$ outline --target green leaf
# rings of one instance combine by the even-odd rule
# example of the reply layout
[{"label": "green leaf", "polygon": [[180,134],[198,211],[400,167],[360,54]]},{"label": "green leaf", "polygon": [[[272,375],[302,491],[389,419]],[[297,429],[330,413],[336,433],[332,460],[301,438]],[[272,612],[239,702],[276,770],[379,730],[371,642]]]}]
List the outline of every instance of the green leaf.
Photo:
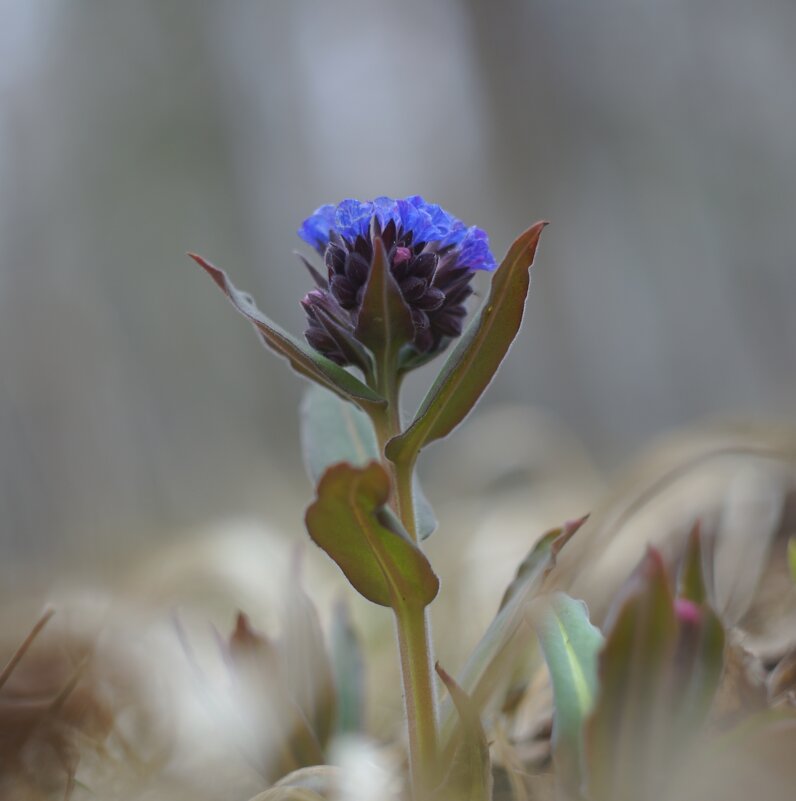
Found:
[{"label": "green leaf", "polygon": [[[361,410],[332,393],[317,386],[312,386],[307,389],[300,411],[302,449],[307,473],[315,483],[327,468],[340,462],[347,462],[359,468],[380,458],[376,436],[370,418]],[[413,486],[416,530],[420,539],[425,539],[433,533],[437,526],[437,520],[415,473],[413,480]]]},{"label": "green leaf", "polygon": [[425,445],[448,434],[462,421],[478,400],[490,382],[519,330],[530,279],[528,270],[532,263],[540,235],[546,223],[540,222],[531,227],[514,242],[492,279],[491,290],[478,318],[471,323],[450,355],[422,403],[413,423],[401,434],[390,441],[386,449],[387,458],[397,462],[413,460]]},{"label": "green leaf", "polygon": [[324,473],[317,487],[317,498],[306,512],[306,524],[312,540],[335,561],[357,591],[369,600],[380,605],[394,607],[399,604],[426,605],[433,600],[439,590],[439,582],[425,556],[404,530],[395,516],[386,506],[390,495],[390,481],[387,473],[380,463],[374,462],[361,469],[345,463],[332,466]]},{"label": "green leaf", "polygon": [[792,577],[795,583],[796,581],[796,538],[791,538],[788,544],[788,559],[790,571]]},{"label": "green leaf", "polygon": [[685,599],[699,605],[705,604],[706,598],[706,591],[703,574],[700,526],[697,521],[693,527],[690,533],[682,560],[678,577],[678,597]]},{"label": "green leaf", "polygon": [[678,580],[678,595],[675,606],[679,626],[678,655],[679,693],[681,697],[677,725],[683,730],[687,731],[699,726],[709,711],[722,674],[724,664],[725,632],[721,621],[708,603],[703,570],[701,527],[696,523],[692,529],[680,565]]},{"label": "green leaf", "polygon": [[307,471],[313,482],[317,482],[328,467],[341,462],[347,462],[356,467],[363,467],[370,462],[379,460],[379,452],[375,433],[370,419],[363,411],[329,391],[317,386],[310,386],[306,392],[300,409],[302,450]]},{"label": "green leaf", "polygon": [[[496,701],[501,705],[511,682],[515,681],[514,672],[521,660],[536,661],[533,649],[533,630],[525,623],[529,604],[539,591],[545,578],[553,570],[557,553],[585,522],[585,517],[547,533],[540,539],[520,565],[517,574],[504,595],[498,613],[468,658],[457,679],[478,709],[483,710]],[[443,704],[441,718],[441,742],[446,749],[451,742],[456,726],[456,717],[451,704]],[[523,687],[514,687],[516,693],[521,693]]]},{"label": "green leaf", "polygon": [[425,540],[436,530],[438,523],[432,507],[421,486],[416,472],[413,476],[413,489],[414,505],[416,524],[416,530],[418,535],[421,540]]},{"label": "green leaf", "polygon": [[385,399],[338,365],[302,343],[290,334],[267,318],[257,307],[251,297],[234,286],[224,271],[216,267],[200,256],[190,253],[189,256],[207,272],[217,285],[226,295],[236,310],[251,322],[268,348],[287,359],[293,368],[302,375],[367,410],[379,409],[386,405]]},{"label": "green leaf", "polygon": [[332,618],[331,637],[332,662],[337,694],[337,716],[335,729],[337,734],[357,733],[364,731],[365,687],[365,677],[364,660],[361,643],[352,623],[347,605],[342,602],[335,604]]},{"label": "green leaf", "polygon": [[545,600],[540,613],[534,617],[537,634],[550,673],[554,696],[553,749],[557,773],[561,780],[577,791],[583,779],[583,724],[593,707],[598,685],[597,672],[597,655],[603,643],[603,637],[597,628],[590,623],[586,606],[582,601],[575,600],[563,593],[557,592]]},{"label": "green leaf", "polygon": [[489,748],[477,708],[455,680],[437,663],[436,670],[448,691],[458,715],[460,738],[443,784],[434,794],[435,798],[448,799],[452,801],[491,801],[493,784]]},{"label": "green leaf", "polygon": [[393,363],[402,345],[412,341],[415,335],[415,331],[410,309],[404,300],[400,289],[389,268],[388,260],[383,241],[378,237],[374,237],[373,242],[374,253],[357,320],[355,339],[365,345],[375,356],[377,365],[381,365],[382,369],[394,369]]}]

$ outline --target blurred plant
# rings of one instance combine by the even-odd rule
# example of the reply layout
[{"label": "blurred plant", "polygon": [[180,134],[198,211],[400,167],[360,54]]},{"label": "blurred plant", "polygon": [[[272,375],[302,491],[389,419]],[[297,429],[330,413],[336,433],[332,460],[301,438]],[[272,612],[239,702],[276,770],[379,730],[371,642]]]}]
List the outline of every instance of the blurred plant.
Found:
[{"label": "blurred plant", "polygon": [[[76,777],[79,765],[88,757],[97,774],[97,763],[109,768],[118,756],[135,765],[141,774],[160,768],[169,755],[168,744],[151,724],[149,710],[136,680],[118,654],[99,653],[91,640],[67,630],[42,633],[54,615],[54,609],[49,609],[43,614],[13,653],[0,674],[0,798],[34,801],[54,797],[69,799],[80,784]],[[146,756],[128,736],[137,731],[152,749]]]},{"label": "blurred plant", "polygon": [[[455,679],[434,661],[427,609],[439,592],[439,581],[420,544],[437,526],[414,470],[422,449],[455,430],[481,398],[519,330],[529,285],[529,272],[544,223],[538,223],[519,236],[497,268],[485,234],[417,196],[402,200],[348,201],[318,209],[298,231],[323,256],[324,274],[304,260],[316,286],[301,300],[308,320],[305,345],[273,323],[221,271],[199,256],[191,255],[255,328],[262,342],[313,383],[301,408],[303,452],[317,492],[304,517],[311,539],[335,561],[353,587],[369,601],[393,610],[405,701],[410,796],[415,799],[490,799],[495,775],[508,781],[509,792],[520,801],[533,797],[606,801],[686,797],[701,777],[694,770],[696,754],[706,763],[719,759],[706,743],[715,729],[729,745],[718,747],[723,760],[736,742],[749,743],[748,720],[758,741],[766,740],[773,724],[790,732],[795,719],[787,710],[773,722],[753,716],[769,711],[757,703],[723,717],[714,697],[733,674],[748,678],[739,664],[739,652],[711,605],[704,544],[696,528],[682,557],[675,589],[660,553],[652,548],[617,596],[602,631],[591,623],[585,604],[555,589],[556,557],[582,527],[585,517],[543,535],[520,566],[496,616]],[[322,675],[304,673],[282,653],[290,637],[278,646],[254,632],[242,616],[229,643],[230,662],[240,680],[255,687],[265,673],[272,678],[265,707],[279,718],[280,738],[269,779],[299,766],[259,797],[263,800],[340,797],[339,775],[327,764],[326,744],[333,729],[355,731],[362,723],[358,692],[361,666],[357,650],[338,629],[330,664],[312,611],[310,652]],[[399,392],[404,376],[454,344],[413,419],[403,421]],[[464,329],[464,307],[476,269],[493,272],[490,291],[478,316]],[[525,755],[502,732],[530,705],[538,750]],[[553,690],[552,716],[539,677],[545,664]],[[500,765],[493,766],[485,726],[491,729]],[[438,704],[434,670],[449,694]],[[785,664],[778,688],[787,687],[792,673]]]}]

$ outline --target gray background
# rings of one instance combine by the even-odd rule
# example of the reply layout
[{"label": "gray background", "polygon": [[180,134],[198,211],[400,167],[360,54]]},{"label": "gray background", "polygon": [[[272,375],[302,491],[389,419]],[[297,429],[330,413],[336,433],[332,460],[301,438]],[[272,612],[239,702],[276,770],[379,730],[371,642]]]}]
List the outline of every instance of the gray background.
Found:
[{"label": "gray background", "polygon": [[[194,249],[227,269],[273,318],[298,333],[303,323],[297,300],[310,283],[294,254],[297,226],[317,205],[350,196],[422,194],[489,232],[498,258],[518,232],[541,216],[552,221],[540,247],[525,327],[484,404],[533,404],[574,435],[604,469],[623,462],[654,435],[703,418],[794,418],[796,299],[796,4],[789,0],[467,2],[454,0],[391,2],[223,2],[5,0],[0,8],[0,564],[50,570],[75,561],[89,570],[209,520],[250,513],[299,531],[298,502],[310,492],[300,472],[295,414],[302,383],[261,349],[249,329],[183,254]],[[408,404],[420,398],[428,370],[410,385]],[[444,473],[446,445],[432,465]]]}]

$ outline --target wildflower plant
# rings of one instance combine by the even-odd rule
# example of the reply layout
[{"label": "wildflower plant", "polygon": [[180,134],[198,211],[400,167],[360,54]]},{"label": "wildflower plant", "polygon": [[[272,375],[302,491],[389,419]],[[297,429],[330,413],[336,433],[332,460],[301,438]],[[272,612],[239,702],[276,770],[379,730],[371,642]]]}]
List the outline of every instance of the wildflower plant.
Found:
[{"label": "wildflower plant", "polygon": [[[382,196],[368,203],[354,200],[323,206],[302,223],[298,235],[318,252],[323,266],[304,260],[315,286],[300,301],[307,315],[306,344],[277,326],[220,270],[198,255],[190,254],[256,329],[265,345],[288,360],[292,368],[327,392],[311,391],[303,407],[302,435],[309,471],[317,483],[316,496],[305,516],[310,538],[335,561],[352,585],[369,601],[392,609],[395,617],[403,682],[412,784],[417,796],[429,794],[442,780],[433,651],[426,609],[439,592],[439,581],[420,544],[437,526],[414,473],[419,454],[426,446],[450,433],[468,414],[488,386],[519,329],[529,286],[529,271],[545,222],[536,223],[516,239],[499,267],[494,260],[485,231],[468,226],[437,205],[415,196],[396,200]],[[401,411],[400,390],[405,375],[445,351],[450,352],[415,416],[405,424]],[[491,289],[478,315],[465,327],[465,302],[472,293],[472,281],[477,271],[492,273]],[[466,716],[464,695],[443,671],[441,675],[462,714]]]},{"label": "wildflower plant", "polygon": [[[519,329],[529,286],[529,272],[545,222],[536,223],[514,241],[500,265],[495,264],[486,234],[417,196],[322,206],[301,225],[298,235],[318,252],[322,264],[303,259],[314,284],[301,301],[307,320],[304,343],[275,324],[220,270],[198,255],[191,255],[255,328],[262,342],[313,383],[302,406],[302,443],[308,471],[317,488],[304,520],[311,539],[334,560],[353,587],[369,601],[393,610],[404,694],[408,755],[408,791],[415,801],[428,799],[485,801],[492,798],[494,772],[483,720],[512,716],[531,692],[538,667],[546,666],[553,695],[551,747],[539,773],[553,769],[553,791],[533,788],[532,797],[600,801],[687,798],[708,769],[720,776],[728,756],[758,749],[768,734],[796,739],[796,716],[770,718],[764,705],[748,706],[745,719],[723,717],[715,702],[726,672],[729,638],[711,600],[711,550],[696,525],[685,548],[671,560],[679,565],[675,581],[661,554],[652,548],[620,590],[600,630],[590,620],[585,604],[564,593],[555,570],[557,554],[581,531],[585,518],[568,523],[540,538],[516,572],[494,619],[454,678],[436,663],[427,612],[441,587],[422,544],[437,526],[414,470],[423,448],[451,433],[475,406],[497,371]],[[286,670],[278,693],[296,700],[285,715],[287,761],[275,770],[280,773],[306,753],[303,765],[321,763],[335,703],[348,732],[362,724],[356,709],[342,709],[346,696],[356,697],[361,666],[353,648],[347,648],[334,699],[330,670],[319,681],[321,703],[297,697],[295,669]],[[399,401],[404,376],[443,353],[447,354],[416,413],[405,419]],[[258,665],[283,659],[240,618],[230,647]],[[261,799],[317,798],[318,773],[303,777],[300,769],[279,780]],[[528,799],[529,766],[506,757],[501,762],[516,799]],[[466,324],[466,306],[476,272],[490,273],[491,287],[477,314]],[[705,747],[707,727],[722,731],[716,746]],[[444,704],[437,698],[437,677],[448,692]],[[346,623],[341,643],[354,642]],[[796,575],[796,552],[791,544],[791,565]]]}]

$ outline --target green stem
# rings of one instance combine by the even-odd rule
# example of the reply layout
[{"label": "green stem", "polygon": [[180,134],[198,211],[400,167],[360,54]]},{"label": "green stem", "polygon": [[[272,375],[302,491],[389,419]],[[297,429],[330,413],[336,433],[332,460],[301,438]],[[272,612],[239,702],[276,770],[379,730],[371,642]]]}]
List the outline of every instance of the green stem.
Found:
[{"label": "green stem", "polygon": [[[396,622],[408,733],[410,771],[414,799],[430,798],[437,779],[436,770],[438,745],[436,692],[433,669],[433,656],[428,615],[425,607],[412,603],[412,599],[402,599],[393,609]],[[401,380],[391,359],[384,359],[377,367],[377,389],[388,401],[386,409],[372,419],[382,455],[387,441],[401,432],[399,397]],[[383,464],[390,472],[394,489],[392,506],[415,543],[417,538],[413,491],[414,459],[407,463],[394,463],[384,457]]]},{"label": "green stem", "polygon": [[427,611],[423,607],[404,605],[394,609],[396,623],[402,674],[409,743],[409,758],[414,797],[418,799],[429,797],[436,783],[437,735],[436,692],[433,677],[432,655]]}]

